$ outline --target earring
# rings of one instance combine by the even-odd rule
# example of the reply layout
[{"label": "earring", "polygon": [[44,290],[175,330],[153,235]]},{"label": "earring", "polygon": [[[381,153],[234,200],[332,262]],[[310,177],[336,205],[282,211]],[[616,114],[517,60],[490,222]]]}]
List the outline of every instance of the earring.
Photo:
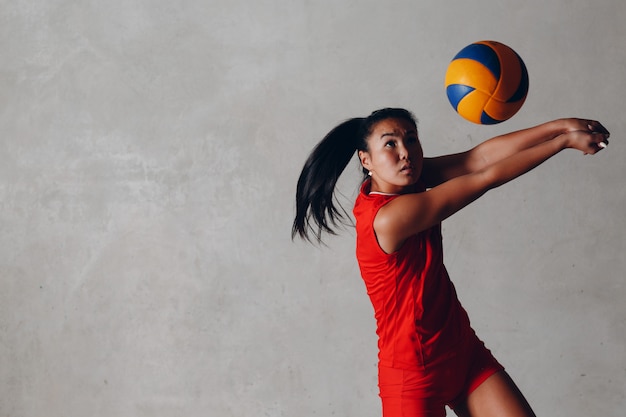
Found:
[{"label": "earring", "polygon": [[368,171],[368,176],[372,177],[370,176],[372,176],[372,172],[370,171]]}]

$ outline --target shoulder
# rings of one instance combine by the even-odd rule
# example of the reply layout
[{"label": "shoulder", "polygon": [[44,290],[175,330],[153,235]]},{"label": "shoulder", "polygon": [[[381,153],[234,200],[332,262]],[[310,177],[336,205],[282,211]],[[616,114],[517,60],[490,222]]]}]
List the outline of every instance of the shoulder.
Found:
[{"label": "shoulder", "polygon": [[356,216],[362,215],[365,212],[370,212],[372,211],[376,212],[383,206],[400,196],[398,195],[376,193],[370,193],[370,184],[369,180],[362,184],[359,194],[356,199],[353,211]]},{"label": "shoulder", "polygon": [[390,195],[371,193],[370,194],[369,181],[366,181],[362,186],[353,209],[353,213],[356,220],[357,230],[362,229],[365,227],[373,227],[374,219],[378,217],[379,210],[398,197],[398,195]]},{"label": "shoulder", "polygon": [[431,216],[432,213],[428,210],[429,204],[423,199],[430,192],[423,190],[413,193],[400,195],[379,208],[373,220],[373,226],[380,245],[386,253],[393,253],[403,246],[405,241],[410,237],[432,227],[436,222],[432,221]]}]

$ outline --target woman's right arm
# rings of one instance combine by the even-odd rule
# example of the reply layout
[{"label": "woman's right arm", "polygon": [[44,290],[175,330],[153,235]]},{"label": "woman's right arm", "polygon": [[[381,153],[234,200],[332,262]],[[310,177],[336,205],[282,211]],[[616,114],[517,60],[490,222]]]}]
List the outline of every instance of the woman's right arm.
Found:
[{"label": "woman's right arm", "polygon": [[600,123],[594,120],[574,118],[565,118],[551,121],[533,127],[497,136],[485,141],[465,152],[431,158],[425,158],[424,165],[423,180],[430,188],[455,177],[477,171],[523,150],[551,140],[564,133],[580,130],[596,131],[600,133],[608,133]]},{"label": "woman's right arm", "polygon": [[586,154],[594,154],[600,150],[598,143],[606,140],[608,133],[595,133],[588,130],[577,130],[564,133],[552,139],[522,150],[474,172],[451,179],[425,192],[402,195],[380,209],[374,222],[374,226],[381,248],[388,253],[396,251],[408,237],[439,223],[477,199],[489,190],[511,181],[536,167],[561,151],[568,148],[577,149]]}]

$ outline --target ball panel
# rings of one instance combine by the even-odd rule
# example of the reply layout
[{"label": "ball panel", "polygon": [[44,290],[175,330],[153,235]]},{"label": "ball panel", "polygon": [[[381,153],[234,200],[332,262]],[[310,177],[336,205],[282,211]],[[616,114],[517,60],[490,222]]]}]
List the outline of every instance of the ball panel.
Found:
[{"label": "ball panel", "polygon": [[485,92],[493,93],[497,87],[498,79],[494,77],[493,73],[481,63],[470,59],[461,58],[451,62],[448,68],[445,79],[445,85],[455,84],[466,85]]},{"label": "ball panel", "polygon": [[524,101],[510,102],[504,102],[493,99],[491,99],[484,105],[483,111],[489,116],[494,119],[502,121],[506,120],[513,116],[521,107]]},{"label": "ball panel", "polygon": [[488,94],[479,90],[475,90],[468,94],[458,103],[457,110],[458,114],[466,119],[475,123],[480,123],[483,108],[490,99],[490,94]]},{"label": "ball panel", "polygon": [[500,120],[491,118],[486,112],[483,112],[481,116],[480,123],[480,124],[485,125],[492,125],[497,124],[505,120]]},{"label": "ball panel", "polygon": [[494,43],[494,49],[501,63],[502,71],[502,76],[496,89],[494,92],[494,98],[503,101],[508,101],[517,91],[522,78],[522,64],[518,55],[509,47],[499,43]]},{"label": "ball panel", "polygon": [[522,59],[518,56],[521,67],[522,72],[520,81],[517,89],[509,99],[508,101],[511,102],[521,101],[522,105],[525,100],[528,92],[529,86],[529,78],[528,74],[527,69]]},{"label": "ball panel", "polygon": [[461,100],[468,94],[475,90],[474,88],[465,85],[457,84],[452,84],[447,86],[446,91],[447,96],[454,109],[458,111],[458,105]]},{"label": "ball panel", "polygon": [[488,42],[477,42],[462,49],[453,59],[453,61],[459,59],[466,59],[478,62],[484,65],[493,75],[495,79],[499,79],[501,72],[501,66],[496,52]]}]

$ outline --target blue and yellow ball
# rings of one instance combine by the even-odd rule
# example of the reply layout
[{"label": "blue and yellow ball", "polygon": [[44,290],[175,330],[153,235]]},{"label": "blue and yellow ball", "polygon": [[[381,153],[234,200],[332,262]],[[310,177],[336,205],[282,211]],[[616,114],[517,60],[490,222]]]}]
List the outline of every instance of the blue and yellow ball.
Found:
[{"label": "blue and yellow ball", "polygon": [[493,125],[504,121],[512,117],[522,106],[527,96],[529,81],[527,69],[521,57],[511,48],[501,43],[494,41],[480,41],[471,44],[462,49],[452,60],[448,67],[445,78],[446,93],[451,104],[459,115],[472,122],[485,125]]}]

